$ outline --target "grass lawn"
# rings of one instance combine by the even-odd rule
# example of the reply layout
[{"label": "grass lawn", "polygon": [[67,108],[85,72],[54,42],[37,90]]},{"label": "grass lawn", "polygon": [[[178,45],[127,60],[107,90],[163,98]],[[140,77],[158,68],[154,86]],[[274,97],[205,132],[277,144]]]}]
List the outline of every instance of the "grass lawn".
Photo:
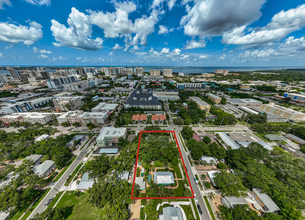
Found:
[{"label": "grass lawn", "polygon": [[214,215],[209,202],[206,197],[205,195],[204,198],[204,199],[209,211],[212,218],[212,220],[216,220],[215,216]]},{"label": "grass lawn", "polygon": [[30,205],[30,203],[25,204],[19,211],[18,209],[18,211],[15,215],[10,218],[12,220],[18,220],[21,216],[26,210]]},{"label": "grass lawn", "polygon": [[156,161],[153,162],[153,163],[155,167],[164,167],[163,162],[162,162],[158,160]]},{"label": "grass lawn", "polygon": [[104,216],[103,210],[99,209],[88,203],[86,197],[86,193],[79,193],[79,195],[75,192],[66,192],[59,202],[56,207],[72,207],[72,211],[71,215],[66,219],[68,220],[72,220],[93,219],[103,219],[103,214]]},{"label": "grass lawn", "polygon": [[196,217],[196,219],[200,219],[199,213],[198,212],[197,207],[195,203],[194,199],[191,199],[193,207],[195,211]]},{"label": "grass lawn", "polygon": [[173,169],[174,169],[175,173],[176,171],[177,177],[178,178],[182,178],[181,171],[180,173],[180,169],[177,164],[177,166],[172,165],[168,166]]},{"label": "grass lawn", "polygon": [[48,189],[44,191],[41,197],[37,200],[36,201],[34,204],[22,218],[22,220],[26,220],[32,212],[44,198],[51,189],[49,187]]},{"label": "grass lawn", "polygon": [[194,218],[191,207],[188,205],[180,205],[183,209],[186,215],[187,220],[193,220]]},{"label": "grass lawn", "polygon": [[[182,162],[180,162],[180,164],[182,168],[184,175],[185,178],[187,179],[186,171],[183,166]],[[189,186],[188,180],[187,182],[187,186]]]},{"label": "grass lawn", "polygon": [[123,112],[122,118],[125,119],[126,124],[131,124],[132,122],[132,115],[135,115],[130,113],[130,112],[125,112],[124,114]]},{"label": "grass lawn", "polygon": [[72,160],[69,161],[67,165],[66,165],[64,169],[62,169],[62,170],[56,177],[53,181],[53,182],[57,182],[69,167],[73,162],[76,158],[76,157],[75,155],[72,159]]},{"label": "grass lawn", "polygon": [[172,190],[173,192],[173,196],[176,197],[184,197],[184,193],[185,189],[183,182],[184,181],[179,180],[179,182],[178,180],[179,184],[178,188]]}]

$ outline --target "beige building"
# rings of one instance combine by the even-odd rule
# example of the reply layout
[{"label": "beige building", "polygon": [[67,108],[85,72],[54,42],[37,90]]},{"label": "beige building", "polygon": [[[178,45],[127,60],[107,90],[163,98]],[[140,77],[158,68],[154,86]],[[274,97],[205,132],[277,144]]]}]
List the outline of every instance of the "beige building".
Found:
[{"label": "beige building", "polygon": [[173,77],[172,73],[172,69],[163,69],[163,76],[166,77]]},{"label": "beige building", "polygon": [[57,97],[57,98],[52,100],[54,104],[56,111],[60,112],[61,111],[66,111],[73,110],[77,109],[82,106],[81,96],[68,96],[66,97]]},{"label": "beige building", "polygon": [[227,70],[215,70],[214,72],[215,74],[219,74],[228,75],[229,73],[229,71]]},{"label": "beige building", "polygon": [[216,104],[219,104],[221,101],[223,99],[211,93],[208,93],[207,96],[209,98]]},{"label": "beige building", "polygon": [[160,70],[150,70],[150,76],[160,76]]},{"label": "beige building", "polygon": [[207,114],[209,111],[211,106],[207,103],[198,97],[190,97],[191,100],[195,101],[198,105],[198,106],[201,110],[205,110]]},{"label": "beige building", "polygon": [[79,121],[78,120],[78,116],[84,112],[82,111],[69,111],[65,113],[58,117],[57,118],[58,123],[60,124],[66,122],[70,123],[71,124],[76,123],[74,122],[78,122],[82,123]]},{"label": "beige building", "polygon": [[59,113],[48,113],[30,112],[26,112],[24,113],[14,113],[10,115],[6,115],[1,117],[0,120],[4,122],[2,123],[9,123],[17,121],[22,122],[28,122],[33,124],[36,123],[45,124],[50,121],[54,120],[58,114]]},{"label": "beige building", "polygon": [[301,112],[300,112],[290,109],[278,105],[270,104],[264,104],[259,108],[263,110],[279,116],[281,116],[294,122],[304,122],[305,120],[305,114]]}]

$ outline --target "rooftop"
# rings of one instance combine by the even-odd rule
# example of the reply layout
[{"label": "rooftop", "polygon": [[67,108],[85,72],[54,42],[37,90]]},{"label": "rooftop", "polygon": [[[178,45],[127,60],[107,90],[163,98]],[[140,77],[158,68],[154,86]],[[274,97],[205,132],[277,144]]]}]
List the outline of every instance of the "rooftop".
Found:
[{"label": "rooftop", "polygon": [[89,173],[87,172],[85,173],[84,173],[79,184],[76,189],[79,190],[85,190],[91,188],[94,183],[95,182],[93,178],[89,178]]},{"label": "rooftop", "polygon": [[103,127],[101,130],[101,131],[98,137],[96,138],[98,139],[102,139],[106,137],[120,137],[124,135],[126,133],[127,129],[125,128],[106,127]]},{"label": "rooftop", "polygon": [[174,179],[173,174],[172,172],[154,172],[154,182],[158,184],[172,184],[174,183]]},{"label": "rooftop", "polygon": [[190,97],[190,99],[191,99],[197,103],[198,105],[203,106],[210,106],[210,105],[198,97]]},{"label": "rooftop", "polygon": [[220,97],[211,93],[208,93],[208,96],[210,96],[216,99],[220,99]]},{"label": "rooftop", "polygon": [[270,134],[266,135],[265,136],[265,137],[272,141],[285,141],[288,140],[284,137],[280,135]]},{"label": "rooftop", "polygon": [[125,104],[136,105],[161,105],[161,103],[159,102],[157,97],[153,96],[153,90],[151,89],[137,89],[136,91],[135,89],[129,97]]},{"label": "rooftop", "polygon": [[261,190],[257,188],[253,188],[253,193],[252,194],[257,202],[262,207],[265,212],[275,212],[280,211],[280,209],[274,202],[266,193],[262,193],[262,191]]}]

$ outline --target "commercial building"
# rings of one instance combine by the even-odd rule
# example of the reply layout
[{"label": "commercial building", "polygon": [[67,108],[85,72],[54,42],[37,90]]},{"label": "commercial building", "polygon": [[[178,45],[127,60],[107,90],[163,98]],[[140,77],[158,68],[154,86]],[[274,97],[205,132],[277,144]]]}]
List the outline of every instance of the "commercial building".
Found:
[{"label": "commercial building", "polygon": [[300,112],[290,109],[278,105],[264,104],[262,105],[261,105],[260,109],[265,110],[263,111],[269,112],[273,114],[278,115],[290,120],[290,121],[297,122],[304,122],[305,120],[305,114],[301,112]]},{"label": "commercial building", "polygon": [[145,89],[141,90],[142,89],[137,89],[136,91],[135,89],[129,97],[128,100],[124,103],[124,107],[127,108],[133,107],[147,109],[161,109],[162,105],[158,100],[158,98],[153,95],[153,90],[149,89]]},{"label": "commercial building", "polygon": [[162,213],[163,214],[159,215],[159,220],[184,220],[184,218],[182,216],[181,208],[177,207],[166,207],[162,209]]},{"label": "commercial building", "polygon": [[190,89],[188,90],[197,89],[201,89],[205,88],[206,85],[203,83],[177,83],[176,86],[179,90],[185,90]]},{"label": "commercial building", "polygon": [[214,105],[218,108],[226,112],[227,113],[232,114],[237,118],[241,118],[244,113],[244,112],[237,108],[231,105]]},{"label": "commercial building", "polygon": [[154,183],[156,183],[158,185],[167,185],[174,184],[174,177],[172,172],[154,172]]},{"label": "commercial building", "polygon": [[44,163],[38,165],[34,167],[34,173],[38,175],[39,176],[48,176],[54,169],[55,171],[56,166],[54,162],[54,161],[51,160],[47,160],[43,162]]},{"label": "commercial building", "polygon": [[21,78],[18,72],[15,71],[14,68],[7,66],[7,69],[10,74],[13,78],[13,79],[17,80],[21,80]]},{"label": "commercial building", "polygon": [[236,144],[236,142],[231,139],[226,133],[222,132],[217,132],[217,135],[218,133],[221,139],[222,140],[224,141],[226,146],[229,147],[233,150],[241,148]]},{"label": "commercial building", "polygon": [[261,190],[257,188],[253,188],[253,192],[252,190],[251,194],[264,212],[278,213],[280,210],[280,209],[276,204],[266,193],[262,193],[262,191]]},{"label": "commercial building", "polygon": [[215,70],[214,72],[215,74],[219,74],[228,75],[229,74],[229,70]]},{"label": "commercial building", "polygon": [[63,88],[63,85],[74,83],[78,81],[78,80],[77,76],[65,76],[67,77],[50,78],[46,80],[47,86],[52,89],[59,89]]},{"label": "commercial building", "polygon": [[288,119],[278,115],[273,114],[269,112],[263,110],[259,108],[251,106],[246,107],[244,106],[240,106],[242,107],[238,107],[242,110],[248,113],[253,114],[266,114],[267,116],[267,122],[286,122],[290,121]]},{"label": "commercial building", "polygon": [[96,139],[97,145],[101,147],[110,146],[111,146],[117,143],[120,137],[126,138],[127,133],[127,129],[125,128],[104,127],[103,127],[99,135]]},{"label": "commercial building", "polygon": [[291,140],[295,141],[302,145],[304,145],[305,144],[305,140],[302,139],[292,134],[288,134],[285,136]]},{"label": "commercial building", "polygon": [[163,69],[163,76],[166,77],[173,77],[172,72],[173,72],[172,69]]},{"label": "commercial building", "polygon": [[98,72],[94,67],[84,67],[84,71],[85,73],[89,79],[94,77]]},{"label": "commercial building", "polygon": [[163,92],[153,92],[153,95],[159,99],[157,100],[166,101],[173,101],[180,100],[180,98],[178,94],[179,94],[179,91],[177,90],[166,90]]},{"label": "commercial building", "polygon": [[103,102],[99,103],[99,104],[90,110],[93,112],[108,111],[113,111],[117,108],[118,104],[110,104]]},{"label": "commercial building", "polygon": [[143,68],[141,67],[136,67],[135,70],[136,71],[136,75],[142,75],[143,73]]},{"label": "commercial building", "polygon": [[196,102],[198,106],[201,110],[205,110],[207,114],[209,111],[211,106],[207,103],[198,97],[190,97],[190,99]]},{"label": "commercial building", "polygon": [[84,112],[81,114],[77,116],[78,120],[81,124],[85,125],[89,123],[92,123],[96,125],[101,125],[105,124],[107,118],[109,114],[108,115],[108,111],[105,111],[101,112]]},{"label": "commercial building", "polygon": [[285,98],[291,98],[292,101],[301,101],[305,102],[305,95],[293,93],[286,93],[282,96]]},{"label": "commercial building", "polygon": [[81,92],[89,88],[90,88],[90,84],[89,83],[85,81],[80,81],[82,82],[77,82],[69,84],[67,84],[63,85],[64,91],[75,92]]},{"label": "commercial building", "polygon": [[22,122],[28,122],[33,124],[36,123],[45,124],[55,119],[56,117],[56,115],[52,113],[48,113],[32,112],[26,112],[24,113],[14,113],[10,115],[5,115],[0,117],[0,120],[3,121],[4,124],[13,122],[17,121]]},{"label": "commercial building", "polygon": [[82,100],[81,102],[82,97],[80,96],[67,96],[63,97],[57,97],[57,98],[52,100],[54,104],[55,109],[59,112],[62,111],[66,111],[73,110],[77,109],[82,106]]},{"label": "commercial building", "polygon": [[244,198],[240,197],[224,196],[226,197],[221,198],[222,203],[229,208],[234,208],[238,205],[248,205],[247,201]]},{"label": "commercial building", "polygon": [[208,93],[207,96],[209,98],[216,104],[219,104],[221,101],[223,99],[211,93]]},{"label": "commercial building", "polygon": [[7,74],[0,74],[0,82],[4,84],[9,82],[9,80],[7,76]]},{"label": "commercial building", "polygon": [[61,124],[65,122],[72,124],[76,122],[79,122],[78,116],[84,112],[82,111],[69,111],[63,114],[58,117],[57,118],[58,123]]},{"label": "commercial building", "polygon": [[262,104],[262,102],[254,99],[227,99],[227,103],[234,106],[255,106],[260,107]]},{"label": "commercial building", "polygon": [[150,74],[151,78],[153,76],[160,76],[160,70],[150,70]]}]

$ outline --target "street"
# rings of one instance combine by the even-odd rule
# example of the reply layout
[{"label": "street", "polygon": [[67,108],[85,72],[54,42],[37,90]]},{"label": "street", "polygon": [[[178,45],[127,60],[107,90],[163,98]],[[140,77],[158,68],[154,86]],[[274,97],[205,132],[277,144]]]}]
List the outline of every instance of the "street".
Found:
[{"label": "street", "polygon": [[63,175],[55,184],[51,189],[47,195],[45,197],[39,204],[27,219],[31,219],[37,213],[42,213],[47,207],[45,205],[48,200],[55,197],[55,195],[59,192],[60,188],[64,185],[69,176],[80,163],[84,157],[87,153],[87,152],[86,148],[85,150],[82,150],[80,154],[70,166]]},{"label": "street", "polygon": [[[178,136],[178,132],[176,132],[175,131],[178,142],[178,143],[180,147],[182,156],[185,164],[192,188],[197,197],[198,201],[197,203],[199,204],[202,210],[202,215],[199,214],[202,220],[210,220],[211,218],[208,210],[198,187],[194,180],[194,176],[192,171],[191,166],[188,159],[185,151],[181,140],[179,134]],[[194,207],[194,209],[197,209],[197,207]]]}]

